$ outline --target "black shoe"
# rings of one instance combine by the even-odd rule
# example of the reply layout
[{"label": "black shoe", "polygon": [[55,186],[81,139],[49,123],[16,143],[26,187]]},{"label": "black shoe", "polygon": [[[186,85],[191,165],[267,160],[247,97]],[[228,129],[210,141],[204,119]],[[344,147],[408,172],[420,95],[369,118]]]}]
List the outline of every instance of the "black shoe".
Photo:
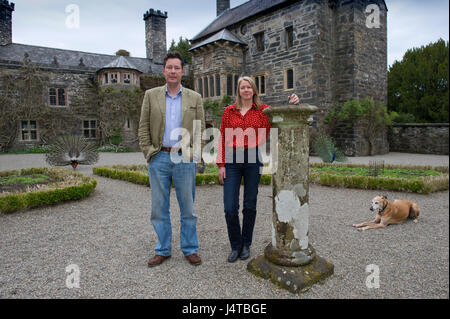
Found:
[{"label": "black shoe", "polygon": [[250,254],[250,250],[248,246],[243,246],[242,250],[240,254],[240,258],[241,260],[245,260],[249,258]]},{"label": "black shoe", "polygon": [[228,262],[232,263],[234,262],[238,259],[239,255],[239,251],[237,250],[232,250],[232,251],[228,257]]}]

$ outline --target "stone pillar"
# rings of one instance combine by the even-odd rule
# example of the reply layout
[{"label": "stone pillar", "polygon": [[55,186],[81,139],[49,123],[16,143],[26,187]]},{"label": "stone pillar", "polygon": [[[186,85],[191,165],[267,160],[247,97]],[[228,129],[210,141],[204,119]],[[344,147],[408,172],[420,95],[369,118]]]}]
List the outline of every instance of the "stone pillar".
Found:
[{"label": "stone pillar", "polygon": [[318,256],[308,240],[309,228],[309,131],[308,118],[317,111],[317,107],[307,104],[273,107],[263,110],[269,117],[273,128],[278,129],[278,150],[272,150],[277,169],[272,175],[273,199],[272,234],[272,242],[265,248],[264,255],[257,257],[249,262],[247,269],[254,274],[273,281],[282,287],[294,293],[303,291],[316,282],[332,274],[335,266]]}]

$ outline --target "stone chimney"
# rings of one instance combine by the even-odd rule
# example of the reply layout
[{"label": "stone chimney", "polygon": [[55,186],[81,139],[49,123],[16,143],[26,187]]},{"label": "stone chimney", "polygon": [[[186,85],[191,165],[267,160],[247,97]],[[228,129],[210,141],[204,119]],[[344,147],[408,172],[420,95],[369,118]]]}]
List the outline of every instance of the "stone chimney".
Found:
[{"label": "stone chimney", "polygon": [[217,16],[218,16],[228,9],[230,8],[230,0],[217,0]]},{"label": "stone chimney", "polygon": [[163,12],[159,10],[149,9],[144,15],[145,26],[146,42],[146,57],[154,63],[159,64],[163,64],[165,56],[167,52],[166,35],[166,20],[168,16],[167,12]]},{"label": "stone chimney", "polygon": [[11,2],[10,4],[7,0],[0,0],[0,45],[6,45],[12,43],[12,11],[14,11],[14,8],[15,4]]}]

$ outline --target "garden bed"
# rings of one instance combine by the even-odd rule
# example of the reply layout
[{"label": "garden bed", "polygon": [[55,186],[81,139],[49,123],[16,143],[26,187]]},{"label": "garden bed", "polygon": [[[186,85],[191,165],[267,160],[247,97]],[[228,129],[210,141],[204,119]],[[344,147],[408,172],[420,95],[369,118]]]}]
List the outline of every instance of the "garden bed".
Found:
[{"label": "garden bed", "polygon": [[77,200],[86,197],[95,189],[97,182],[95,179],[83,176],[82,174],[63,168],[52,168],[42,167],[28,169],[5,171],[0,171],[0,211],[4,213],[9,213],[41,206],[55,204],[59,202],[70,200]]},{"label": "garden bed", "polygon": [[[310,163],[310,170],[309,179],[311,183],[337,187],[399,191],[422,193],[426,194],[429,193],[449,189],[449,168],[445,166],[438,167],[426,166],[385,165],[383,173],[376,176],[370,176],[370,170],[369,165],[355,164],[340,164],[318,163]],[[110,178],[118,179],[149,186],[148,174],[146,165],[132,165],[128,166],[120,165],[113,165],[115,166],[93,167],[94,174]],[[219,184],[218,173],[218,167],[208,166],[203,174],[196,174],[196,185],[202,185]],[[267,185],[271,184],[271,174],[262,174],[260,184]]]}]

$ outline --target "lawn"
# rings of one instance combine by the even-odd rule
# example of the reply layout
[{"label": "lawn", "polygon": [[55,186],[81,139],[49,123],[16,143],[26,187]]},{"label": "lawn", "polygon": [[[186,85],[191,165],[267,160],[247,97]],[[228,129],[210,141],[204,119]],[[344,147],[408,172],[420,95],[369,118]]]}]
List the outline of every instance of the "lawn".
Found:
[{"label": "lawn", "polygon": [[49,176],[42,174],[32,174],[24,176],[16,175],[12,175],[0,177],[0,193],[5,192],[11,192],[24,190],[27,188],[31,188],[37,185],[47,184],[51,182],[51,178]]},{"label": "lawn", "polygon": [[[379,172],[377,176],[379,177],[394,178],[400,178],[411,179],[419,177],[436,176],[443,176],[444,173],[429,169],[414,169],[396,168],[391,169],[384,169]],[[329,166],[317,168],[311,167],[312,172],[324,173],[336,175],[341,176],[373,176],[373,170],[367,167],[348,167]]]}]

